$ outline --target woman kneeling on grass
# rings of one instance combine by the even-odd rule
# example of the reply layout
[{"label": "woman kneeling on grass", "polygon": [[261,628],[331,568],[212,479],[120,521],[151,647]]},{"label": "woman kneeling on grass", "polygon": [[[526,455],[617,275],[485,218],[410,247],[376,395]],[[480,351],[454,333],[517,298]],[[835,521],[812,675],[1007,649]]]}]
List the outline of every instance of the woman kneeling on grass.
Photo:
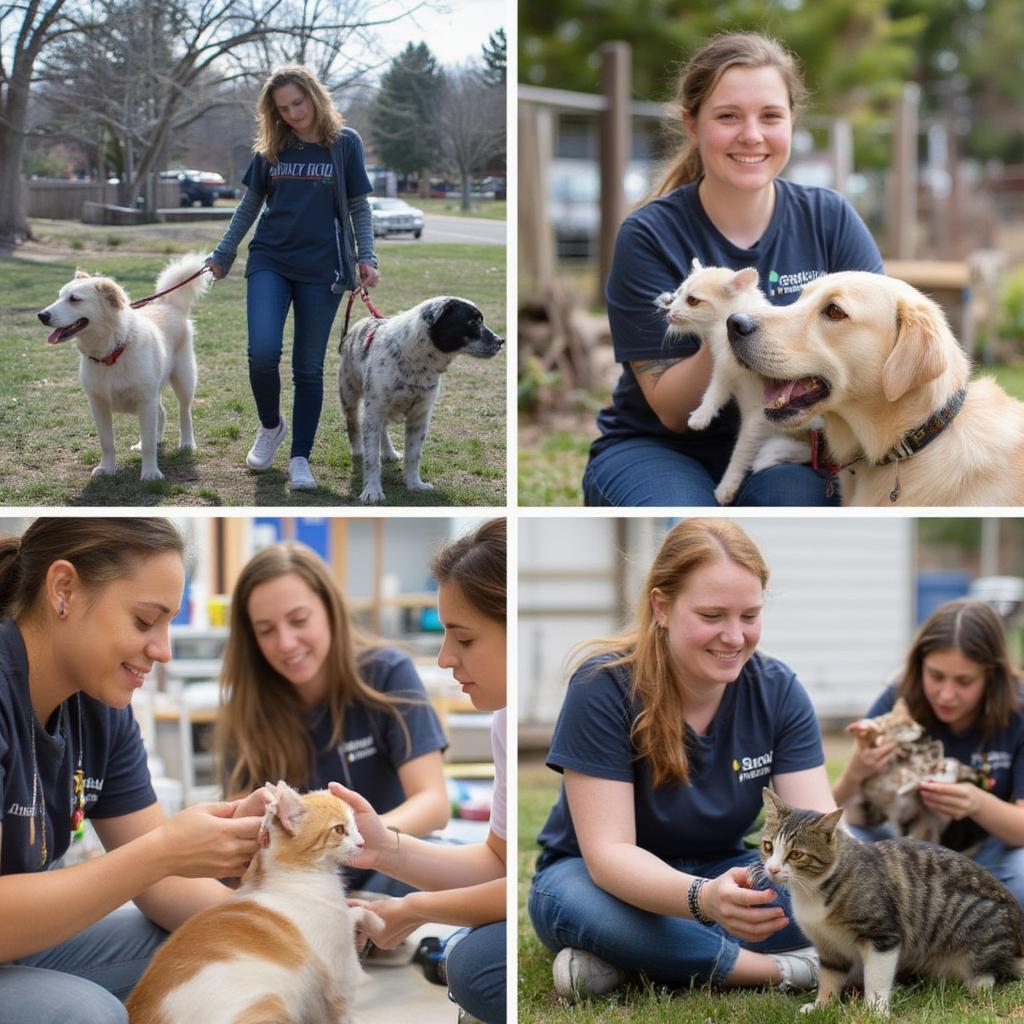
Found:
[{"label": "woman kneeling on grass", "polygon": [[762,787],[770,783],[790,805],[823,811],[835,809],[825,771],[820,731],[810,700],[791,669],[757,651],[768,568],[750,538],[730,520],[683,521],[668,533],[647,577],[632,631],[587,644],[570,682],[546,764],[565,775],[561,794],[538,838],[542,848],[529,899],[530,918],[541,941],[557,953],[553,967],[555,990],[569,1000],[606,993],[624,984],[628,972],[641,972],[655,983],[684,988],[693,983],[731,987],[772,985],[784,990],[815,987],[818,975],[817,955],[791,918],[786,892],[752,889],[746,870],[758,857],[742,843],[762,808]]}]

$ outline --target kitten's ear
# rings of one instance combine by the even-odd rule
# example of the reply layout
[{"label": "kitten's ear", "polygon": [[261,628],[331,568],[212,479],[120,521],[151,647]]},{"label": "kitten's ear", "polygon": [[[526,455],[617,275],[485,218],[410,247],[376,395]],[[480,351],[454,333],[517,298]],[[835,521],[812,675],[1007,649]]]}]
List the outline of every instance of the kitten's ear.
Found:
[{"label": "kitten's ear", "polygon": [[763,787],[762,793],[766,814],[776,817],[780,817],[789,813],[791,809],[780,797],[767,787]]},{"label": "kitten's ear", "polygon": [[266,783],[274,797],[267,807],[265,825],[276,819],[286,833],[296,835],[298,822],[305,811],[300,795],[282,780],[276,784]]},{"label": "kitten's ear", "polygon": [[909,708],[905,699],[902,696],[897,698],[893,706],[893,711],[905,714],[909,714]]},{"label": "kitten's ear", "polygon": [[843,815],[843,808],[839,808],[822,816],[815,824],[815,828],[829,836],[833,835]]}]

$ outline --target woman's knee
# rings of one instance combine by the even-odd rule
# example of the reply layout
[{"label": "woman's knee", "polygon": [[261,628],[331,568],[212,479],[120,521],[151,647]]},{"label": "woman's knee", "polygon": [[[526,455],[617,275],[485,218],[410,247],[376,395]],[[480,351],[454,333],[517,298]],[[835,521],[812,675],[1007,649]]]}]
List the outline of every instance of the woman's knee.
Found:
[{"label": "woman's knee", "polygon": [[128,1024],[127,1012],[119,999],[109,991],[89,980],[58,971],[27,967],[19,965],[0,966],[0,1002],[4,1007],[2,1018],[5,1024],[51,1024],[57,1020],[62,1024]]},{"label": "woman's knee", "polygon": [[455,943],[446,957],[446,972],[450,997],[461,1007],[487,1024],[504,1024],[506,1014],[505,923],[501,922],[471,930]]}]

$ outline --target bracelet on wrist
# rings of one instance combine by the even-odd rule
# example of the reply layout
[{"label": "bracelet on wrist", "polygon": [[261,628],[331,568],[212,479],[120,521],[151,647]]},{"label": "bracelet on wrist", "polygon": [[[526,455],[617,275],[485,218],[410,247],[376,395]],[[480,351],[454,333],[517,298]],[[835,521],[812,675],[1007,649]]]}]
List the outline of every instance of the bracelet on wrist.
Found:
[{"label": "bracelet on wrist", "polygon": [[690,884],[687,897],[688,907],[693,919],[704,926],[712,926],[715,922],[705,914],[701,907],[699,898],[702,889],[710,880],[706,878],[696,877]]},{"label": "bracelet on wrist", "polygon": [[394,833],[396,837],[396,848],[395,846],[396,853],[400,850],[400,840],[401,832],[399,828],[389,824],[386,828]]}]

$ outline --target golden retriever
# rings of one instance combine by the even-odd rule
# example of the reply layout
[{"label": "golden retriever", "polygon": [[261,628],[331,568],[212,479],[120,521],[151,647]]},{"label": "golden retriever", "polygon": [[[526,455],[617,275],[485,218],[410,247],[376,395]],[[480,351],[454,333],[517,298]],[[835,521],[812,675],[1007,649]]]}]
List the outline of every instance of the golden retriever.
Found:
[{"label": "golden retriever", "polygon": [[824,434],[838,473],[844,506],[1003,506],[1024,504],[1024,404],[1010,397],[990,377],[968,382],[970,366],[937,304],[906,283],[884,276],[860,271],[826,275],[809,283],[793,305],[728,317],[729,341],[738,360],[764,378],[765,415],[773,421],[797,428],[819,414],[824,420]]},{"label": "golden retriever", "polygon": [[[141,477],[143,481],[163,479],[157,463],[157,447],[163,437],[166,418],[160,399],[161,388],[169,382],[180,403],[180,449],[195,449],[191,412],[196,376],[190,308],[209,284],[204,274],[140,309],[132,309],[127,295],[112,278],[95,277],[78,270],[74,279],[60,289],[58,300],[37,314],[41,322],[52,329],[47,344],[57,344],[73,337],[80,354],[79,377],[99,434],[102,458],[92,472],[93,477],[116,472],[112,412],[136,413],[140,423]],[[177,285],[204,266],[204,257],[192,253],[167,265],[156,282],[157,293]]]}]

